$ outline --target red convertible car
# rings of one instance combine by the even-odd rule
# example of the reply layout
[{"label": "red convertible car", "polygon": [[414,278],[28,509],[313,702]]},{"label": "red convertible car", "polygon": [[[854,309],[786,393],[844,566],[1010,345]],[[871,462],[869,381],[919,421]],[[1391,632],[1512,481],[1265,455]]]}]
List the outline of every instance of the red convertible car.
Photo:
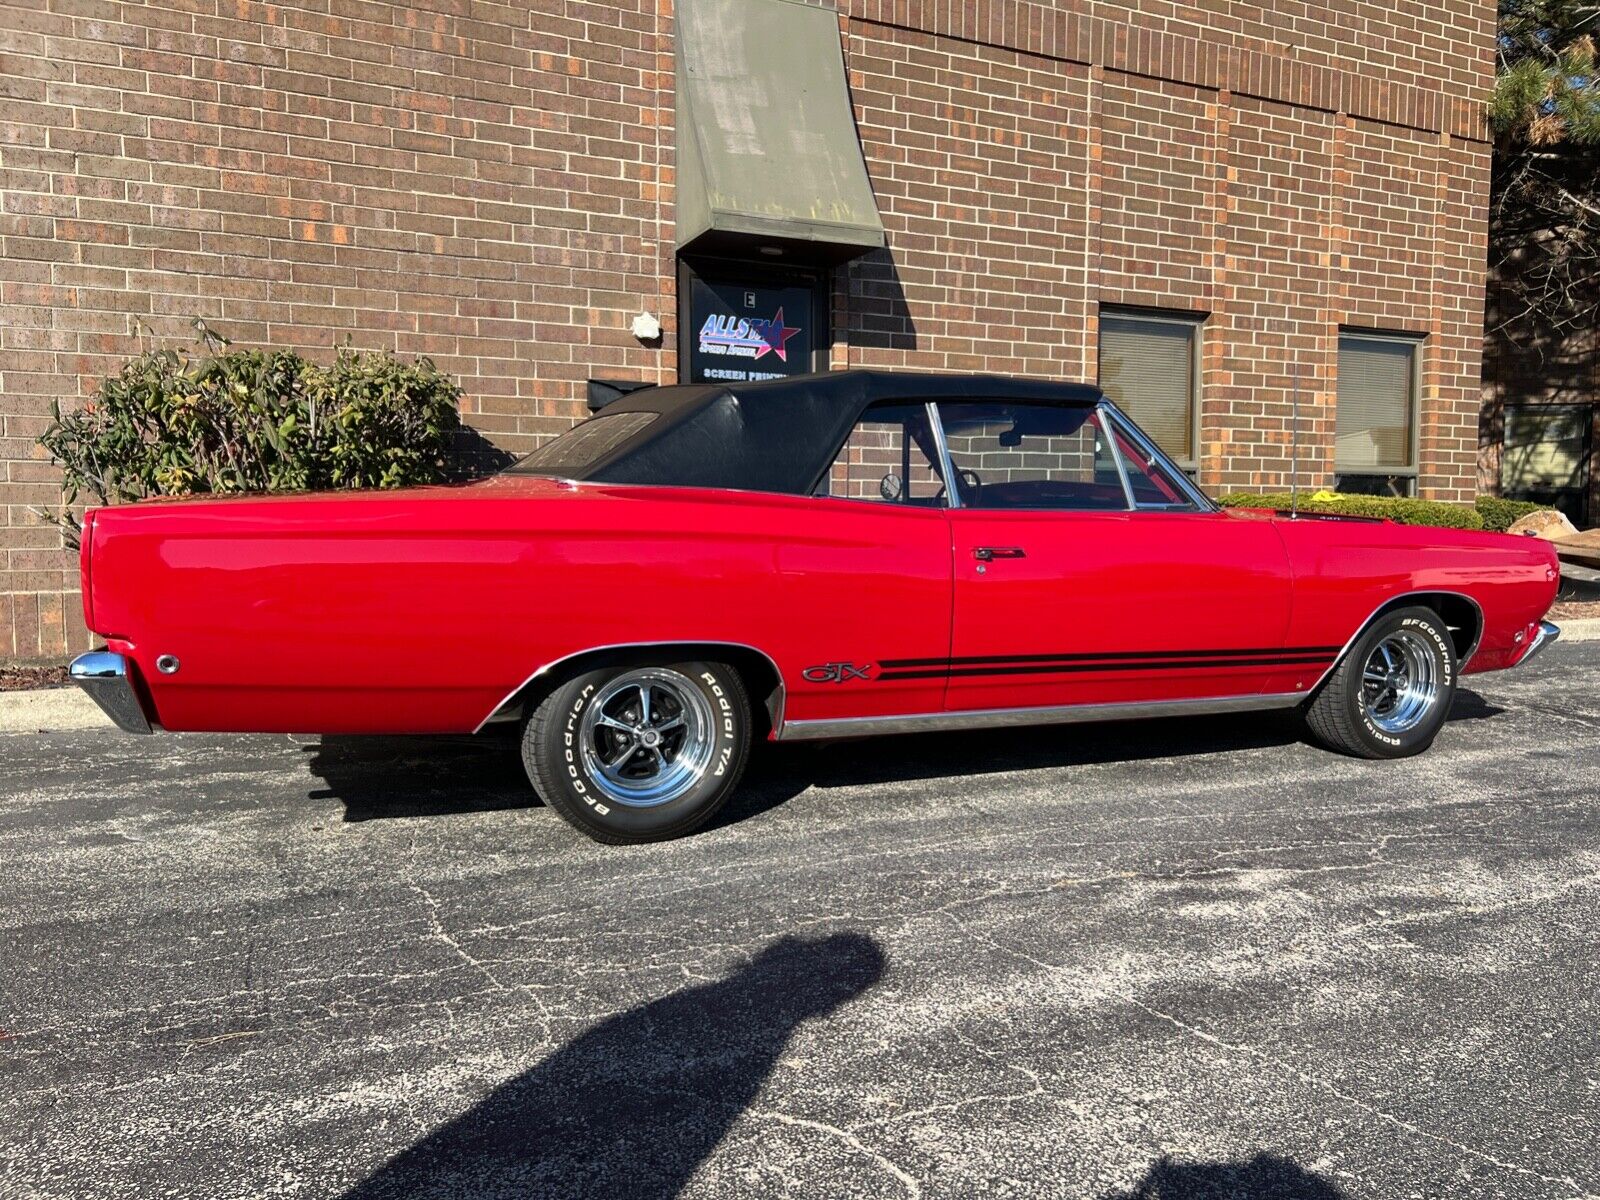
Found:
[{"label": "red convertible car", "polygon": [[1319,740],[1349,754],[1396,758],[1426,749],[1445,720],[1459,675],[1517,666],[1558,634],[1543,618],[1557,591],[1557,559],[1545,541],[1317,516],[1219,510],[1093,387],[984,377],[851,371],[760,383],[663,387],[631,393],[494,478],[466,485],[385,492],[154,502],[91,511],[81,544],[85,618],[108,645],[75,661],[72,673],[124,730],[462,733],[517,722],[529,778],[549,805],[588,835],[610,843],[676,836],[705,821],[736,786],[752,739],[833,739],[868,734],[1298,707]]}]

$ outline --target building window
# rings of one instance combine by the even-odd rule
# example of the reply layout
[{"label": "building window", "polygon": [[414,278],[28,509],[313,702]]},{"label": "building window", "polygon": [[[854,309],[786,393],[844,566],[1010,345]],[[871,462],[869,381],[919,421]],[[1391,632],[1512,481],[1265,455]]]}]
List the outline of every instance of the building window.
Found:
[{"label": "building window", "polygon": [[1099,324],[1099,380],[1102,391],[1187,473],[1197,469],[1198,417],[1198,358],[1202,318],[1177,315],[1170,316],[1102,309]]},{"label": "building window", "polygon": [[1414,338],[1343,332],[1339,338],[1335,465],[1337,490],[1361,494],[1407,496],[1414,494],[1417,474],[1417,443],[1416,430],[1420,340]]},{"label": "building window", "polygon": [[1505,409],[1501,477],[1501,493],[1509,498],[1531,500],[1558,508],[1581,527],[1587,523],[1587,493],[1590,474],[1592,410],[1591,406],[1542,405],[1534,406],[1509,406]]}]

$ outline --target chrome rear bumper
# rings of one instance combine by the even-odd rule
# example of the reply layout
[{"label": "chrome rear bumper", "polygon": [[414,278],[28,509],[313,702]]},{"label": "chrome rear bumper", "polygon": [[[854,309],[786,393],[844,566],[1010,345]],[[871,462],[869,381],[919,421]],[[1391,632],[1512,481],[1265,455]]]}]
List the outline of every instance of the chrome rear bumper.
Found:
[{"label": "chrome rear bumper", "polygon": [[1526,651],[1516,662],[1515,666],[1521,666],[1526,664],[1560,637],[1560,628],[1549,621],[1541,621],[1537,630]]},{"label": "chrome rear bumper", "polygon": [[123,655],[103,650],[80,654],[69,666],[70,677],[86,692],[118,727],[130,733],[151,734],[153,730],[134,685],[129,662]]}]

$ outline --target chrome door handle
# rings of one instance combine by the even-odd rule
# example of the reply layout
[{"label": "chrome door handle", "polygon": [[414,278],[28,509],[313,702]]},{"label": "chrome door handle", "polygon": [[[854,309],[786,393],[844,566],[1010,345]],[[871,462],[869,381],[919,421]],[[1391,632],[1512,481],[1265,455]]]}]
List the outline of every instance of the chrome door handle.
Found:
[{"label": "chrome door handle", "polygon": [[983,562],[987,562],[997,559],[1018,559],[1026,557],[1025,551],[1019,547],[978,547],[973,549],[973,558]]}]

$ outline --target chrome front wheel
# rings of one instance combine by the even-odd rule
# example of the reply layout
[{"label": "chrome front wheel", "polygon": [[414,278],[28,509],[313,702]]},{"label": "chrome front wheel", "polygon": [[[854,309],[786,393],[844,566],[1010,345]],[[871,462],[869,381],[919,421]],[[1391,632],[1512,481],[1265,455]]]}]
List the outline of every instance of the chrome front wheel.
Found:
[{"label": "chrome front wheel", "polygon": [[1357,638],[1312,697],[1305,710],[1306,720],[1317,739],[1336,750],[1366,758],[1400,758],[1424,751],[1437,735],[1452,705],[1458,667],[1451,629],[1434,609],[1418,605],[1380,614]]},{"label": "chrome front wheel", "polygon": [[1437,703],[1440,690],[1437,649],[1412,630],[1398,629],[1388,634],[1372,650],[1363,666],[1361,692],[1362,705],[1369,720],[1386,734],[1401,735],[1417,727],[1431,712]]},{"label": "chrome front wheel", "polygon": [[580,721],[579,748],[586,772],[596,788],[614,803],[644,809],[668,803],[687,794],[702,780],[711,764],[715,748],[715,726],[711,706],[701,689],[679,672],[662,666],[632,670],[608,682],[589,702]]}]

